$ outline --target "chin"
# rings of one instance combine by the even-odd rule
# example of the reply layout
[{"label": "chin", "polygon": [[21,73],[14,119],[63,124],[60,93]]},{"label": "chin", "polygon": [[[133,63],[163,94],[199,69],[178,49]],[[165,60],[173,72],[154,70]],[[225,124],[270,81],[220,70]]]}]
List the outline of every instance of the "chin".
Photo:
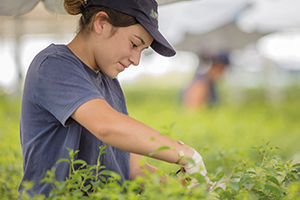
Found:
[{"label": "chin", "polygon": [[112,79],[117,78],[119,73],[118,74],[108,75],[107,76]]},{"label": "chin", "polygon": [[112,79],[116,78],[118,76],[119,72],[117,73],[107,73],[103,72],[103,74],[104,74],[108,77]]}]

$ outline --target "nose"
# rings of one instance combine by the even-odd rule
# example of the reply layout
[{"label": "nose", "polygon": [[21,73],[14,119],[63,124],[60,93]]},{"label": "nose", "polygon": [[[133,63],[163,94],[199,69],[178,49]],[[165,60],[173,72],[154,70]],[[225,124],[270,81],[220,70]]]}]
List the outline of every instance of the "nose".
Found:
[{"label": "nose", "polygon": [[130,62],[135,66],[139,65],[141,56],[141,51],[134,51],[134,52],[129,58]]}]

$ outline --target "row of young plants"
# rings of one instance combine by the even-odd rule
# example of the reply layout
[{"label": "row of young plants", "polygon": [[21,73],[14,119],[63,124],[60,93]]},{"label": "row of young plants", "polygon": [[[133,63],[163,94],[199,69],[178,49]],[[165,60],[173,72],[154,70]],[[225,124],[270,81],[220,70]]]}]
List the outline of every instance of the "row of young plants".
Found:
[{"label": "row of young plants", "polygon": [[[227,199],[247,199],[251,200],[260,199],[270,199],[274,200],[279,199],[300,199],[300,163],[284,162],[280,159],[276,157],[277,147],[270,146],[269,142],[265,142],[265,146],[253,147],[260,159],[251,164],[245,159],[237,158],[237,163],[232,170],[228,171],[223,170],[216,174],[208,174],[213,184],[208,184],[200,174],[194,174],[190,175],[182,173],[178,175],[173,171],[167,175],[160,171],[155,174],[151,174],[145,170],[145,177],[140,177],[133,181],[126,181],[121,183],[120,176],[112,171],[106,170],[104,166],[99,162],[95,165],[87,165],[85,161],[81,160],[74,160],[74,156],[78,151],[69,150],[70,159],[62,159],[57,162],[68,162],[70,166],[70,172],[68,177],[65,181],[59,182],[55,179],[54,168],[46,173],[45,178],[40,182],[50,184],[54,187],[47,199],[55,199],[59,200],[70,199],[78,200],[91,199],[114,199],[118,200],[159,199]],[[45,199],[45,196],[41,195],[29,196],[26,192],[34,193],[31,191],[32,183],[29,182],[24,185],[25,189],[22,195],[22,199],[34,200]],[[195,178],[201,185],[193,188],[188,187]],[[164,182],[160,182],[160,176],[166,176],[168,181]],[[105,147],[100,147],[100,151],[99,158],[105,151]],[[77,169],[73,168],[77,164],[82,165]],[[105,180],[104,175],[110,177]]]},{"label": "row of young plants", "polygon": [[[211,179],[216,181],[221,177],[221,181],[225,180],[226,190],[214,188],[211,192],[206,192],[205,183],[199,188],[187,189],[173,174],[178,170],[176,165],[171,165],[153,160],[147,161],[161,169],[160,174],[168,174],[169,180],[167,185],[160,183],[157,175],[150,175],[132,182],[125,182],[122,187],[118,184],[103,184],[94,193],[110,195],[107,199],[114,199],[113,195],[120,194],[117,199],[163,199],[167,198],[178,199],[211,199],[215,197],[219,199],[244,199],[291,199],[298,199],[299,180],[297,151],[299,153],[298,142],[299,130],[298,126],[300,117],[299,104],[300,91],[296,89],[291,90],[290,97],[282,104],[272,107],[263,102],[261,95],[251,95],[251,99],[243,105],[233,105],[229,103],[210,110],[202,110],[198,113],[187,114],[178,108],[176,87],[173,91],[157,89],[147,90],[131,90],[125,92],[129,111],[131,116],[149,125],[174,139],[182,140],[196,149],[203,157]],[[19,134],[20,99],[2,95],[0,99],[0,199],[15,199],[19,197],[17,190],[22,176],[22,155]],[[281,150],[272,147],[273,157],[267,157],[270,161],[262,167],[267,160],[260,156],[264,151],[268,152],[269,146],[258,147],[254,145],[261,143],[262,139],[269,141],[275,146],[279,146]],[[161,127],[174,122],[176,124],[171,132],[168,125],[161,131]],[[140,183],[145,183],[144,193],[139,194]],[[57,193],[55,198],[69,198]],[[261,194],[271,192],[272,196],[266,197]],[[72,190],[66,189],[65,192],[71,194]],[[87,197],[80,194],[78,199]],[[70,177],[66,181],[76,180]],[[130,189],[123,192],[125,186]],[[56,182],[57,186],[65,184]],[[279,194],[278,189],[281,194],[274,197],[272,195]],[[25,187],[30,188],[30,183]],[[86,169],[93,166],[85,166]],[[252,145],[256,148],[251,150]],[[75,200],[77,197],[72,196]],[[113,176],[117,180],[117,176]]]},{"label": "row of young plants", "polygon": [[0,199],[7,200],[12,200],[17,199],[18,195],[17,191],[22,175],[22,155],[20,143],[19,131],[19,118],[20,102],[19,98],[12,97],[6,96],[0,96]]}]

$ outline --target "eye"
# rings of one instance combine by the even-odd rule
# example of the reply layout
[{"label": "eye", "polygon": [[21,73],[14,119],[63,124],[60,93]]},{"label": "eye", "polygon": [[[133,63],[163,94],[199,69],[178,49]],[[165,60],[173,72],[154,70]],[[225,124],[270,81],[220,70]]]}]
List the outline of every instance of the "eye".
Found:
[{"label": "eye", "polygon": [[132,47],[135,48],[138,46],[134,43],[132,41],[131,44],[132,42]]}]

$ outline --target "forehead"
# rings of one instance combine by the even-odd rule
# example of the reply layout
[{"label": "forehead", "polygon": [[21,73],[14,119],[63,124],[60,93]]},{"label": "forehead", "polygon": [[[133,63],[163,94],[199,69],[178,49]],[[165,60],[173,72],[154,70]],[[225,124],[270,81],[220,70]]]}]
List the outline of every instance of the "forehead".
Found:
[{"label": "forehead", "polygon": [[146,44],[144,45],[150,46],[153,40],[152,36],[144,29],[142,25],[138,24],[134,24],[136,25],[127,26],[129,27],[123,27],[119,29],[122,29],[121,33],[127,34],[129,37],[133,37],[142,41]]}]

